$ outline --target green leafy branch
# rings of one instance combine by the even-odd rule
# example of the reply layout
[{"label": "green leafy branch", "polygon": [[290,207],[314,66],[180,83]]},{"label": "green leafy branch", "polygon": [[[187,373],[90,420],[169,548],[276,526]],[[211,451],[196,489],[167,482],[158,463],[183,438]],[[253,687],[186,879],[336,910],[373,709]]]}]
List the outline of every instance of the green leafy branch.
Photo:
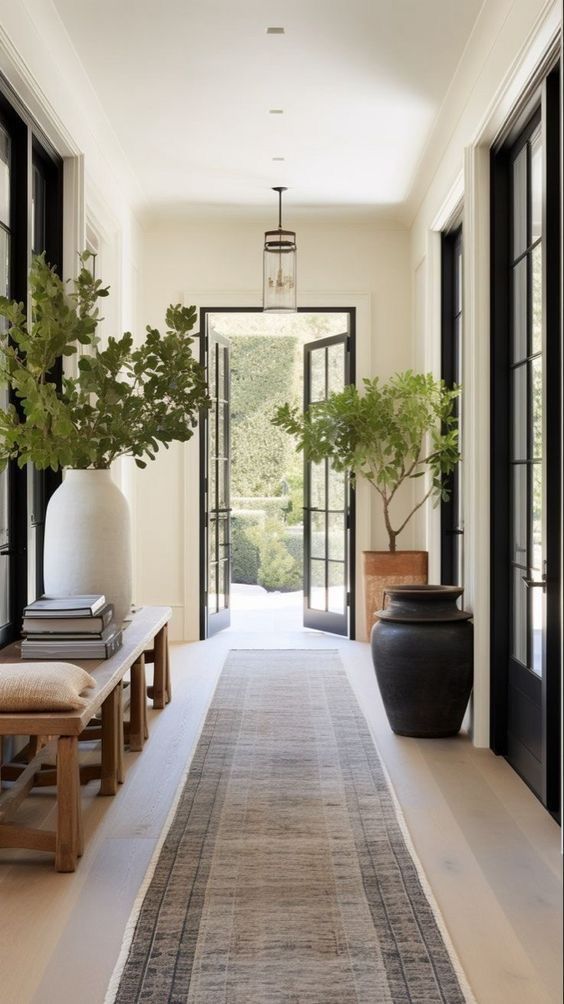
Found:
[{"label": "green leafy branch", "polygon": [[[131,455],[140,468],[153,459],[162,444],[167,448],[172,441],[188,441],[193,435],[201,409],[210,407],[204,371],[193,355],[191,332],[197,320],[196,307],[170,306],[165,314],[166,332],[147,326],[145,341],[136,347],[129,331],[117,338],[111,336],[103,349],[96,332],[100,318],[97,302],[110,292],[87,268],[90,252],[81,256],[81,270],[70,291],[42,256],[34,257],[30,271],[31,321],[27,320],[23,305],[0,296],[0,318],[5,318],[0,333],[0,385],[10,387],[17,402],[0,413],[0,470],[12,459],[21,467],[30,462],[38,468],[106,468],[120,456]],[[58,361],[75,354],[80,345],[87,349],[78,361],[78,376],[52,380]]]},{"label": "green leafy branch", "polygon": [[[327,459],[335,471],[348,473],[352,478],[362,477],[372,485],[381,498],[390,551],[395,551],[397,538],[418,510],[430,499],[436,504],[450,495],[448,476],[460,460],[458,424],[453,405],[461,391],[460,387],[448,388],[444,381],[435,379],[432,374],[418,374],[410,370],[395,375],[385,384],[377,378],[363,381],[362,392],[352,385],[329,395],[326,400],[312,404],[306,414],[286,403],[277,409],[272,422],[295,438],[298,447],[313,464]],[[399,526],[392,526],[391,506],[400,488],[406,481],[422,477],[430,472],[430,485]]]}]

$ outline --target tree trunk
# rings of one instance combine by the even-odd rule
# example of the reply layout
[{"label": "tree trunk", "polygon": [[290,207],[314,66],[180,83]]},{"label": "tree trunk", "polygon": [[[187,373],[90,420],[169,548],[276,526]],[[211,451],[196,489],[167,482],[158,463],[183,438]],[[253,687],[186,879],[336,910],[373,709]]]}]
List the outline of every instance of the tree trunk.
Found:
[{"label": "tree trunk", "polygon": [[397,534],[392,528],[389,516],[388,504],[386,500],[384,500],[384,516],[385,524],[389,539],[389,551],[393,553],[396,551],[396,540]]}]

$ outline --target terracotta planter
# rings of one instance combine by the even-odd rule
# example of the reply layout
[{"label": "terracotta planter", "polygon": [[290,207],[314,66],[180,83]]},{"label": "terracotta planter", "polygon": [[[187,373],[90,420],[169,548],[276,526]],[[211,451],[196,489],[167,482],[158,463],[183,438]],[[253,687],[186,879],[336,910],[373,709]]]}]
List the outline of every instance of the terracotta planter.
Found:
[{"label": "terracotta planter", "polygon": [[372,628],[378,619],[376,612],[384,608],[383,591],[387,586],[419,584],[425,584],[428,580],[428,553],[424,551],[364,551],[362,554],[363,562],[364,594],[365,602],[365,640],[369,640]]}]

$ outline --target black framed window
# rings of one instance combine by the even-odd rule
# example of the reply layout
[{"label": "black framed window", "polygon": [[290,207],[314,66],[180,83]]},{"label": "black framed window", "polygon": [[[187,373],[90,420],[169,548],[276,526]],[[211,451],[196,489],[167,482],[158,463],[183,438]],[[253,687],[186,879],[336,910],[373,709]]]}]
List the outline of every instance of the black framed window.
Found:
[{"label": "black framed window", "polygon": [[[449,386],[463,383],[462,357],[463,319],[463,234],[461,225],[442,235],[442,330],[441,375]],[[462,465],[458,464],[450,477],[450,495],[448,500],[441,503],[441,581],[446,584],[463,585],[463,558],[464,536],[462,483]],[[460,397],[455,401],[454,412],[459,422],[460,443],[462,443],[461,402]]]},{"label": "black framed window", "polygon": [[[28,304],[28,277],[32,253],[45,252],[48,261],[60,271],[62,260],[62,161],[39,130],[7,83],[0,76],[0,288],[2,293]],[[14,462],[0,476],[0,645],[8,642],[19,634],[23,606],[42,591],[43,526],[48,499],[60,482],[60,474],[19,469]],[[3,388],[0,392],[0,407],[19,403]],[[53,372],[52,379],[60,380],[61,372]]]},{"label": "black framed window", "polygon": [[[10,270],[12,236],[11,218],[12,186],[12,144],[10,134],[0,120],[0,295],[9,296],[11,291],[10,280]],[[10,625],[12,606],[12,545],[13,523],[11,516],[11,471],[7,467],[0,475],[0,640]],[[6,409],[9,403],[9,392],[3,386],[0,390],[0,408]],[[0,325],[5,326],[5,319],[0,319]]]},{"label": "black framed window", "polygon": [[491,523],[491,668],[491,724],[493,749],[505,757],[552,813],[559,816],[561,743],[560,692],[562,649],[562,586],[561,253],[560,98],[559,67],[550,71],[530,101],[538,106],[510,130],[505,140],[492,151],[492,192]]}]

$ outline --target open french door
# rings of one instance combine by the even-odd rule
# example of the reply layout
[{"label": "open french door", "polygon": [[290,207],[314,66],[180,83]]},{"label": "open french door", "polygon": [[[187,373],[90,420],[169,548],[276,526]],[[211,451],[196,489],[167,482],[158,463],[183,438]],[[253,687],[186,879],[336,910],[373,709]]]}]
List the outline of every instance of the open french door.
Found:
[{"label": "open french door", "polygon": [[204,536],[202,580],[205,584],[206,596],[202,608],[206,622],[203,626],[203,636],[207,638],[230,625],[231,548],[230,519],[230,350],[228,339],[214,331],[207,317],[205,351],[209,393],[212,403],[204,424],[202,458],[202,472],[204,480],[204,524],[202,528]]},{"label": "open french door", "polygon": [[[350,541],[351,513],[351,487],[347,476],[333,471],[327,460],[317,464],[305,460],[304,471],[304,627],[353,637],[354,627],[350,613],[351,550]],[[351,378],[349,339],[348,332],[307,343],[304,347],[304,411],[314,403],[325,400],[331,392],[342,390]]]}]

